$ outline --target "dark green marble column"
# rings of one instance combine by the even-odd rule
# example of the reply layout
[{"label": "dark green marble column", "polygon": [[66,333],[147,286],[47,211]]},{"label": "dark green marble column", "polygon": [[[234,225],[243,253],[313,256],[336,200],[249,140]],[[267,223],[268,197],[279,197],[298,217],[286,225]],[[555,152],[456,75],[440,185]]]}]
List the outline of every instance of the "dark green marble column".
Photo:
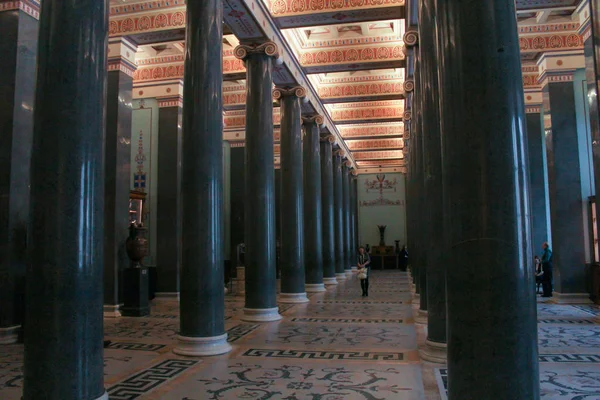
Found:
[{"label": "dark green marble column", "polygon": [[157,196],[156,209],[156,248],[157,298],[178,299],[180,294],[181,252],[181,197],[182,177],[181,173],[182,161],[182,145],[183,105],[182,98],[178,95],[173,98],[159,100],[158,133],[158,164],[156,192]]},{"label": "dark green marble column", "polygon": [[345,242],[344,227],[343,198],[343,180],[342,157],[340,149],[334,152],[332,165],[334,201],[334,232],[335,236],[334,240],[335,258],[335,263],[336,279],[339,281],[346,279],[345,268],[345,263],[344,240]]},{"label": "dark green marble column", "polygon": [[131,137],[133,73],[136,67],[132,60],[122,57],[121,54],[129,54],[134,58],[137,46],[125,38],[114,38],[109,41],[110,54],[119,54],[114,57],[109,57],[108,63],[106,121],[105,154],[104,241],[104,317],[117,317],[121,315],[120,306],[123,302],[123,276],[125,268],[129,267],[130,263],[125,247],[125,243],[129,235],[129,202],[131,171]]},{"label": "dark green marble column", "polygon": [[344,246],[344,270],[347,277],[352,277],[351,264],[352,255],[351,252],[351,246],[350,211],[350,169],[349,164],[351,163],[347,160],[343,162],[342,171],[342,193],[343,215]]},{"label": "dark green marble column", "polygon": [[245,61],[247,72],[246,135],[245,160],[245,247],[246,251],[245,256],[245,306],[243,320],[259,322],[275,321],[281,319],[278,311],[276,293],[276,269],[274,159],[274,153],[272,80],[274,59],[278,57],[277,47],[272,41],[254,46],[239,45],[234,54]]},{"label": "dark green marble column", "polygon": [[186,51],[184,80],[181,179],[185,178],[185,184],[181,185],[182,218],[181,225],[181,257],[180,330],[177,347],[173,350],[176,354],[188,356],[206,356],[226,353],[231,350],[224,327],[224,251],[223,179],[222,112],[222,68],[223,4],[221,0],[206,0],[202,2],[190,2],[187,6]]},{"label": "dark green marble column", "polygon": [[413,251],[415,261],[418,266],[418,275],[416,278],[418,282],[417,288],[419,308],[418,314],[415,320],[419,323],[427,323],[427,310],[428,306],[427,285],[427,252],[428,240],[425,221],[426,215],[426,210],[422,205],[426,200],[425,196],[424,183],[425,174],[424,167],[424,159],[423,155],[424,147],[423,114],[423,96],[425,89],[421,77],[420,46],[416,46],[414,54],[415,56],[415,91],[413,99],[413,118],[411,122],[413,130],[412,142],[414,150],[415,184],[415,202],[417,206],[415,210],[415,228],[416,245]]},{"label": "dark green marble column", "polygon": [[487,399],[535,400],[540,399],[536,309],[533,270],[531,266],[529,187],[526,157],[524,101],[515,2],[511,0],[447,1],[437,0],[435,9],[437,36],[440,43],[438,63],[442,128],[442,163],[447,242],[448,400]]},{"label": "dark green marble column", "polygon": [[[587,283],[588,277],[586,273],[586,250],[585,236],[587,232],[583,210],[588,200],[582,196],[585,186],[582,169],[588,166],[582,164],[587,156],[586,152],[581,151],[579,142],[581,134],[578,130],[578,117],[576,107],[576,95],[573,71],[557,72],[551,73],[547,70],[546,75],[548,82],[543,88],[544,106],[544,119],[551,125],[545,127],[551,226],[551,233],[553,256],[553,278],[556,301],[567,303],[590,303]],[[541,243],[534,243],[534,251],[541,254]]]},{"label": "dark green marble column", "polygon": [[103,286],[104,204],[104,149],[105,127],[108,23],[108,1],[80,0],[76,5],[59,0],[43,1],[40,15],[38,59],[31,172],[31,195],[26,294],[26,324],[23,387],[23,400],[79,400],[108,399],[104,386],[103,359]]},{"label": "dark green marble column", "polygon": [[541,248],[541,244],[550,240],[549,217],[549,203],[547,185],[547,174],[545,140],[545,136],[543,124],[542,109],[541,105],[526,106],[527,142],[528,146],[528,163],[530,182],[531,197],[532,233],[532,241],[534,254],[541,256],[542,252]]},{"label": "dark green marble column", "polygon": [[[584,48],[587,88],[587,100],[589,104],[590,128],[592,152],[592,158],[594,173],[594,180],[596,191],[596,211],[600,211],[599,197],[600,187],[600,102],[598,98],[600,91],[598,83],[600,79],[600,1],[594,0],[589,2],[591,27],[591,34],[584,42]],[[596,217],[596,226],[597,232],[600,232],[600,218]]]},{"label": "dark green marble column", "polygon": [[350,255],[351,253],[350,263],[352,270],[357,271],[357,257],[358,249],[357,245],[356,216],[355,212],[356,210],[356,185],[357,175],[353,175],[357,172],[354,169],[350,171],[349,192],[349,202],[350,224],[350,236],[351,240],[350,247]]},{"label": "dark green marble column", "polygon": [[321,181],[322,227],[323,239],[322,243],[323,265],[323,282],[326,286],[331,285],[337,285],[335,262],[335,229],[334,196],[333,173],[332,145],[335,141],[334,135],[329,135],[321,139],[320,143],[321,165]]},{"label": "dark green marble column", "polygon": [[[352,208],[353,216],[353,222],[354,244],[354,253],[358,255],[358,249],[361,245],[359,241],[358,222],[358,175],[353,177],[351,189],[353,196]],[[355,263],[358,261],[356,259]]]},{"label": "dark green marble column", "polygon": [[281,286],[280,301],[286,303],[305,303],[309,301],[306,296],[305,283],[304,230],[303,179],[301,100],[307,94],[302,86],[289,89],[278,88],[274,89],[274,98],[280,102],[281,118],[280,142],[281,150],[281,221]]},{"label": "dark green marble column", "polygon": [[33,17],[22,10],[6,10],[0,12],[0,55],[0,112],[0,345],[18,342],[20,329],[23,324],[26,266],[27,228],[29,217],[30,191],[30,170],[31,150],[33,139],[33,108],[36,80],[36,66],[39,22]]},{"label": "dark green marble column", "polygon": [[424,189],[424,249],[426,253],[427,287],[427,335],[426,346],[421,352],[422,359],[432,362],[446,363],[446,270],[447,264],[444,257],[446,250],[444,242],[444,229],[442,225],[444,220],[441,148],[441,137],[438,70],[436,49],[437,39],[435,32],[436,16],[434,10],[436,0],[422,0],[420,9],[419,26],[420,71],[422,119]]},{"label": "dark green marble column", "polygon": [[321,182],[320,137],[320,127],[323,123],[323,117],[319,115],[303,118],[304,126],[303,155],[304,203],[304,233],[306,276],[306,292],[321,292],[326,290],[323,281],[323,239],[322,235]]}]

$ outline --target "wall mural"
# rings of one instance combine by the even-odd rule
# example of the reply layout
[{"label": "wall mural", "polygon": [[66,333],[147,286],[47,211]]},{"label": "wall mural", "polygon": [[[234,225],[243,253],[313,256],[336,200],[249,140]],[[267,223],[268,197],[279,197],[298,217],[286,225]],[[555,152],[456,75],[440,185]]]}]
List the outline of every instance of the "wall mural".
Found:
[{"label": "wall mural", "polygon": [[360,207],[383,206],[398,206],[403,205],[403,200],[398,198],[391,199],[383,195],[387,193],[395,193],[397,190],[398,181],[396,177],[391,180],[386,178],[386,174],[377,174],[376,179],[372,180],[367,179],[363,182],[366,189],[366,193],[378,193],[379,195],[377,199],[363,200],[359,202]]}]

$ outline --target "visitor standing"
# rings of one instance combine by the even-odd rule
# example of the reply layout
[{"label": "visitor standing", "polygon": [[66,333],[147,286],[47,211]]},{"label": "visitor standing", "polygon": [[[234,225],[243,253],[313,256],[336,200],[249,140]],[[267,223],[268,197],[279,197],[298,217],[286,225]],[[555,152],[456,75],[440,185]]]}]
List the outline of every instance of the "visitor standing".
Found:
[{"label": "visitor standing", "polygon": [[358,260],[357,264],[358,268],[358,277],[361,283],[362,295],[364,297],[368,297],[369,280],[370,270],[370,259],[369,255],[365,250],[365,248],[361,246],[359,249]]},{"label": "visitor standing", "polygon": [[541,260],[543,276],[542,274],[542,282],[543,292],[542,297],[552,297],[552,252],[547,241],[542,244],[543,254]]},{"label": "visitor standing", "polygon": [[408,260],[408,253],[406,247],[407,246],[403,246],[399,253],[399,266],[402,272],[407,270]]},{"label": "visitor standing", "polygon": [[536,281],[536,294],[543,294],[539,292],[542,287],[543,281],[543,275],[544,275],[542,267],[541,259],[536,255],[534,258],[535,273]]}]

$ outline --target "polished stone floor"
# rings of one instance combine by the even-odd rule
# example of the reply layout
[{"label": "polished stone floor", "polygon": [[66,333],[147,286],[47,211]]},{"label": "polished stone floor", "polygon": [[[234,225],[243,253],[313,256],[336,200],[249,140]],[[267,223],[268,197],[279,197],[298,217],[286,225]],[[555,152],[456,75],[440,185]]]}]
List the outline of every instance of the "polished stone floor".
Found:
[{"label": "polished stone floor", "polygon": [[[355,399],[375,400],[384,399],[410,400],[415,399],[437,400],[445,398],[446,369],[442,366],[420,362],[418,349],[425,339],[424,325],[415,324],[416,306],[412,301],[406,274],[398,271],[374,271],[371,278],[370,296],[367,300],[360,297],[359,281],[354,277],[324,293],[311,295],[309,305],[279,305],[284,320],[275,323],[257,324],[240,321],[244,299],[231,294],[226,297],[226,328],[234,350],[227,355],[201,359],[181,357],[172,353],[179,324],[177,303],[173,301],[154,301],[152,315],[144,318],[105,319],[105,338],[111,342],[105,350],[105,382],[111,399],[175,399],[179,400],[234,399],[328,400]],[[600,309],[595,306],[570,306],[539,303],[539,321],[541,381],[544,399],[600,400]],[[22,345],[0,347],[0,400],[20,399],[22,387]]]}]

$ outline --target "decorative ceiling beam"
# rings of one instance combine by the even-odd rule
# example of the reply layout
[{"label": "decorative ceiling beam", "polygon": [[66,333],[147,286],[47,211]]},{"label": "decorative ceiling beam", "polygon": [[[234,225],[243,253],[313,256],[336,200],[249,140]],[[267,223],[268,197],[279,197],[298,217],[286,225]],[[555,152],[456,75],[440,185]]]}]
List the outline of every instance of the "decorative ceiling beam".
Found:
[{"label": "decorative ceiling beam", "polygon": [[382,151],[370,151],[358,152],[354,154],[354,157],[357,162],[371,160],[389,160],[393,159],[402,160],[403,158],[403,154],[402,150],[384,150]]},{"label": "decorative ceiling beam", "polygon": [[318,1],[308,0],[266,0],[268,8],[276,23],[279,28],[295,28],[336,24],[343,23],[358,23],[362,22],[404,18],[405,13],[404,0],[322,0]]},{"label": "decorative ceiling beam", "polygon": [[405,57],[403,52],[401,43],[383,43],[379,44],[374,44],[354,46],[343,46],[328,48],[306,49],[301,52],[300,57],[300,63],[307,73],[325,73],[351,71],[394,68],[403,68],[405,65]]},{"label": "decorative ceiling beam", "polygon": [[371,150],[400,150],[404,148],[404,143],[403,139],[399,138],[387,139],[389,138],[384,138],[380,139],[354,140],[346,140],[348,147],[351,151],[356,152]]},{"label": "decorative ceiling beam", "polygon": [[401,137],[404,133],[404,124],[401,122],[396,122],[394,123],[375,123],[352,125],[340,125],[339,128],[341,136],[346,139],[368,138],[385,137]]},{"label": "decorative ceiling beam", "polygon": [[345,103],[330,105],[331,117],[338,124],[351,124],[371,122],[398,122],[402,121],[404,109],[403,101],[381,101],[357,103]]},{"label": "decorative ceiling beam", "polygon": [[403,81],[399,80],[393,81],[356,82],[353,83],[333,84],[322,84],[318,86],[318,93],[324,104],[346,102],[356,102],[386,100],[396,100],[404,98]]}]

